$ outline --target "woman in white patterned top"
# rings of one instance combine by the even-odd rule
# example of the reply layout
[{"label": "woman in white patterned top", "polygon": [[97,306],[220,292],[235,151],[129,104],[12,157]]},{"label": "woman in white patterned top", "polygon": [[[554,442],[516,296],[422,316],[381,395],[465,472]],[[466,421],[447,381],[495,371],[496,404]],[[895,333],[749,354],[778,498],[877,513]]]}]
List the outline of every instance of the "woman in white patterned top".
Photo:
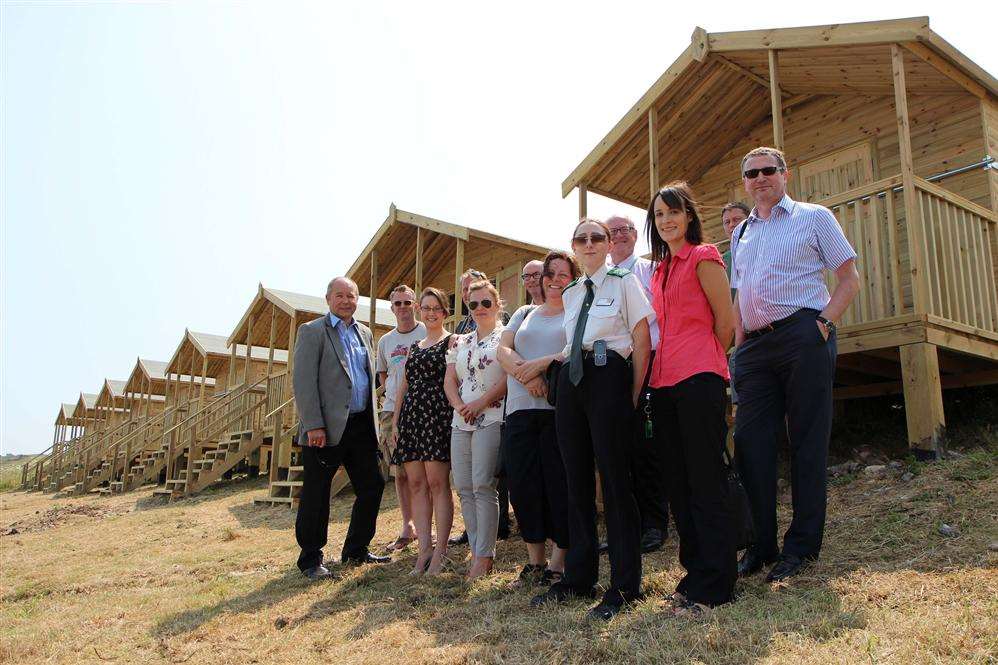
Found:
[{"label": "woman in white patterned top", "polygon": [[499,508],[497,487],[500,435],[503,413],[503,402],[506,392],[506,375],[496,357],[503,327],[498,318],[502,308],[498,292],[489,281],[479,281],[471,285],[467,305],[477,325],[476,330],[461,338],[448,354],[444,388],[454,412],[451,441],[451,464],[455,487],[459,496],[473,562],[467,574],[468,580],[490,573],[495,553]]}]

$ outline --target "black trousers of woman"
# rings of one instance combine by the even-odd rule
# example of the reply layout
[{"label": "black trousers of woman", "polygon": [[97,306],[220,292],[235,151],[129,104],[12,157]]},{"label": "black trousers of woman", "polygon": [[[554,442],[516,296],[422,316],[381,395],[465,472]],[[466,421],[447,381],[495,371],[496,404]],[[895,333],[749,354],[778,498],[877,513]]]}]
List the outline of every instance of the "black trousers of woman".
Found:
[{"label": "black trousers of woman", "polygon": [[556,414],[556,432],[566,475],[569,501],[569,546],[563,583],[580,593],[589,593],[598,580],[599,563],[595,497],[595,469],[599,469],[603,493],[610,566],[610,586],[604,600],[611,594],[618,601],[630,601],[639,597],[641,580],[640,521],[631,483],[630,465],[633,409],[631,398],[632,369],[621,356],[611,351],[604,366],[596,366],[590,351],[584,354],[584,375],[578,387],[572,383],[569,377],[570,362],[564,364],[559,375]]},{"label": "black trousers of woman", "polygon": [[725,381],[715,373],[699,373],[671,387],[654,389],[652,399],[657,442],[664,447],[669,478],[670,504],[679,537],[679,560],[687,572],[676,590],[691,601],[711,606],[723,604],[731,600],[737,575],[734,520],[729,508],[726,473],[722,459],[727,431],[725,416]]}]

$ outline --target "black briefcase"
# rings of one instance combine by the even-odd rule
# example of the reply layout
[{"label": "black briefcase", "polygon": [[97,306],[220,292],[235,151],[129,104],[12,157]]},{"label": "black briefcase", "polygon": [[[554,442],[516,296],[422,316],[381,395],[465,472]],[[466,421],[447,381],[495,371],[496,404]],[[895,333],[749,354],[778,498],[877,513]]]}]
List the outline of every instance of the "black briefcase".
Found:
[{"label": "black briefcase", "polygon": [[723,451],[724,464],[726,469],[727,497],[729,510],[734,522],[736,549],[741,550],[747,549],[753,544],[755,539],[754,524],[747,494],[726,446]]},{"label": "black briefcase", "polygon": [[557,389],[558,379],[563,363],[557,360],[552,360],[545,371],[545,380],[547,384],[547,393],[546,398],[549,405],[556,406],[557,398]]}]

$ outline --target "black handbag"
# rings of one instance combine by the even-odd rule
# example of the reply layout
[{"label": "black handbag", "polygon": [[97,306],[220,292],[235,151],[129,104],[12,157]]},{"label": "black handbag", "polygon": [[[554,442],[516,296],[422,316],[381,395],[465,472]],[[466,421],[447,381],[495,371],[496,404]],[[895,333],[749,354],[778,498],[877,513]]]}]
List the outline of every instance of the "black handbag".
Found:
[{"label": "black handbag", "polygon": [[544,377],[547,384],[547,393],[546,398],[549,405],[556,406],[557,398],[556,394],[557,392],[558,377],[563,363],[557,360],[552,360],[545,371]]},{"label": "black handbag", "polygon": [[755,541],[754,523],[746,491],[725,445],[723,456],[726,473],[728,507],[734,523],[736,548],[738,550],[748,549]]}]

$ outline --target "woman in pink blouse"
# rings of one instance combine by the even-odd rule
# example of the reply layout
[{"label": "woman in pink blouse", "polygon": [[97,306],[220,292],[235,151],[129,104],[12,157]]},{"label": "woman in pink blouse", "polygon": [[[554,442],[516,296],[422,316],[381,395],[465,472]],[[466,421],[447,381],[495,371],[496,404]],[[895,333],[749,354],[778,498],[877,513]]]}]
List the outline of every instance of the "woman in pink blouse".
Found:
[{"label": "woman in pink blouse", "polygon": [[651,372],[653,426],[658,444],[665,446],[669,472],[670,502],[680,540],[679,557],[686,573],[672,598],[676,614],[700,614],[706,609],[732,600],[737,568],[733,517],[728,509],[726,473],[722,456],[727,430],[725,415],[725,383],[729,378],[725,351],[732,341],[734,322],[729,287],[722,257],[714,245],[702,243],[702,225],[691,190],[684,181],[669,184],[656,193],[648,207],[646,229],[656,268],[651,281],[652,303],[658,319],[660,339]]}]

